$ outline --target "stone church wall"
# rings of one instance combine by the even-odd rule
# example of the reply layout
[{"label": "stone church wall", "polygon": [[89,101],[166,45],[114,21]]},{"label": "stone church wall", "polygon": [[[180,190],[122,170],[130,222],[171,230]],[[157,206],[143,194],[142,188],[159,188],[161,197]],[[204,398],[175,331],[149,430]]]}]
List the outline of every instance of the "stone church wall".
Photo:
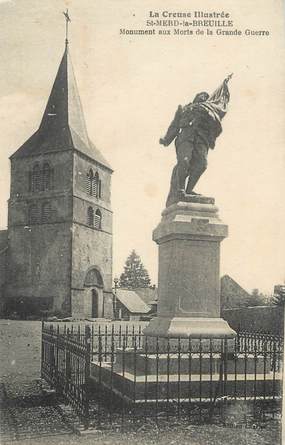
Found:
[{"label": "stone church wall", "polygon": [[72,288],[81,288],[84,286],[84,282],[87,271],[92,267],[96,267],[102,276],[105,291],[112,291],[112,244],[110,238],[110,234],[100,231],[96,231],[96,240],[94,234],[95,229],[87,228],[81,226],[75,223],[73,233],[73,250],[72,269],[73,273],[72,280]]},{"label": "stone church wall", "polygon": [[[111,199],[111,176],[110,172],[96,162],[89,160],[86,156],[75,153],[74,158],[74,194],[79,197],[83,199],[87,199],[102,206],[109,207]],[[87,181],[87,175],[89,172],[91,168],[94,174],[98,172],[101,183],[101,198],[96,198],[91,196],[87,194],[87,189],[86,185]]]},{"label": "stone church wall", "polygon": [[[89,287],[84,288],[84,282],[87,272],[92,267],[96,267],[102,276],[104,289],[104,316],[112,317],[112,298],[110,298],[112,291],[112,239],[109,233],[75,224],[73,232],[72,251],[73,251],[72,270],[72,302],[73,310],[77,313],[85,309],[87,314],[91,314],[91,308],[89,307],[91,300]],[[109,307],[111,303],[111,308]]]},{"label": "stone church wall", "polygon": [[3,310],[4,296],[4,289],[6,277],[7,270],[7,230],[0,230],[0,312],[1,314]]},{"label": "stone church wall", "polygon": [[[29,193],[29,197],[35,198],[45,196],[56,191],[72,191],[72,151],[55,152],[52,152],[35,156],[11,159],[11,198],[22,197],[27,193]],[[50,191],[30,193],[29,189],[30,173],[33,167],[37,163],[41,166],[47,161],[53,170],[53,186]]]},{"label": "stone church wall", "polygon": [[50,224],[32,226],[31,230],[27,230],[23,227],[10,228],[9,255],[9,272],[5,294],[6,298],[11,298],[28,297],[48,299],[52,298],[53,304],[53,310],[64,311],[69,311],[70,301],[71,257],[70,247],[71,243],[70,224],[67,223],[54,225]]}]

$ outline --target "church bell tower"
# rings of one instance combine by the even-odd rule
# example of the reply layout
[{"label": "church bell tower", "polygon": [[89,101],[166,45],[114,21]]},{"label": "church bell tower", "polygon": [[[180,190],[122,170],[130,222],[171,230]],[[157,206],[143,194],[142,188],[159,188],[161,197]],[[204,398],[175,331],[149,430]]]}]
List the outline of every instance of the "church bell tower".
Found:
[{"label": "church bell tower", "polygon": [[[111,179],[112,169],[101,153],[89,139],[69,52],[69,44],[66,33],[65,49],[39,128],[11,157],[11,187],[8,208],[8,274],[5,293],[7,299],[30,301],[55,313],[82,318],[112,317],[112,234]],[[65,13],[68,28],[69,14]]]}]

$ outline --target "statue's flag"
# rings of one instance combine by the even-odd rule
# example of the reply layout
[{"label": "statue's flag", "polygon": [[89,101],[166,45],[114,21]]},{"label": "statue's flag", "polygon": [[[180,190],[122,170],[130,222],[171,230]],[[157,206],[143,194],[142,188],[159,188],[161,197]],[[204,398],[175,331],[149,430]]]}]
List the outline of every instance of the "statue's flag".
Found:
[{"label": "statue's flag", "polygon": [[212,94],[206,101],[201,103],[200,106],[206,109],[211,116],[216,120],[220,122],[225,115],[227,111],[230,95],[228,87],[228,82],[234,74],[230,74],[216,90]]}]

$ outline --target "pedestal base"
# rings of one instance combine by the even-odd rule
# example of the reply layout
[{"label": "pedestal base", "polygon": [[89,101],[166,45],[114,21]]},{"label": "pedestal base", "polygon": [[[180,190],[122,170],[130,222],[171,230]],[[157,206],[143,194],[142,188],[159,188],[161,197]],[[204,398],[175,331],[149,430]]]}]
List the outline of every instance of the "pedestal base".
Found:
[{"label": "pedestal base", "polygon": [[234,338],[235,334],[226,321],[220,318],[220,276],[219,272],[220,254],[220,243],[228,235],[228,228],[220,219],[218,215],[218,209],[213,198],[201,196],[189,196],[183,202],[179,202],[168,207],[163,211],[161,221],[153,232],[153,239],[159,246],[158,306],[158,316],[150,321],[149,325],[144,331],[145,336],[176,338],[212,338],[219,339],[227,337]]},{"label": "pedestal base", "polygon": [[199,353],[173,354],[148,354],[142,350],[117,351],[117,358],[115,363],[91,362],[91,381],[97,385],[96,392],[103,389],[130,403],[163,403],[168,405],[171,401],[191,403],[196,402],[208,402],[220,397],[229,399],[238,400],[260,399],[264,400],[277,398],[280,391],[282,374],[271,371],[270,357],[257,357],[252,354],[247,354],[246,358],[243,356],[221,361],[221,353],[203,354]]},{"label": "pedestal base", "polygon": [[232,338],[236,335],[235,331],[231,329],[227,322],[221,318],[204,318],[198,317],[194,318],[188,317],[175,317],[171,318],[158,316],[152,319],[147,327],[143,331],[144,335],[156,337],[185,338],[191,337],[192,338],[222,338],[227,337]]}]

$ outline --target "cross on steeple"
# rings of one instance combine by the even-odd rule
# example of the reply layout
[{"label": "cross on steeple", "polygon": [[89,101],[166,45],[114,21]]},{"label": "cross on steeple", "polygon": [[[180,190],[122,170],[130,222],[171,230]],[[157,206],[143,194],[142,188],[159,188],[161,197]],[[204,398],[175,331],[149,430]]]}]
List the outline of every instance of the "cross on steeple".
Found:
[{"label": "cross on steeple", "polygon": [[67,46],[69,42],[68,41],[68,26],[69,22],[71,22],[68,11],[68,10],[67,8],[65,12],[63,12],[64,17],[65,15],[66,25],[66,37],[65,42],[66,46]]}]

